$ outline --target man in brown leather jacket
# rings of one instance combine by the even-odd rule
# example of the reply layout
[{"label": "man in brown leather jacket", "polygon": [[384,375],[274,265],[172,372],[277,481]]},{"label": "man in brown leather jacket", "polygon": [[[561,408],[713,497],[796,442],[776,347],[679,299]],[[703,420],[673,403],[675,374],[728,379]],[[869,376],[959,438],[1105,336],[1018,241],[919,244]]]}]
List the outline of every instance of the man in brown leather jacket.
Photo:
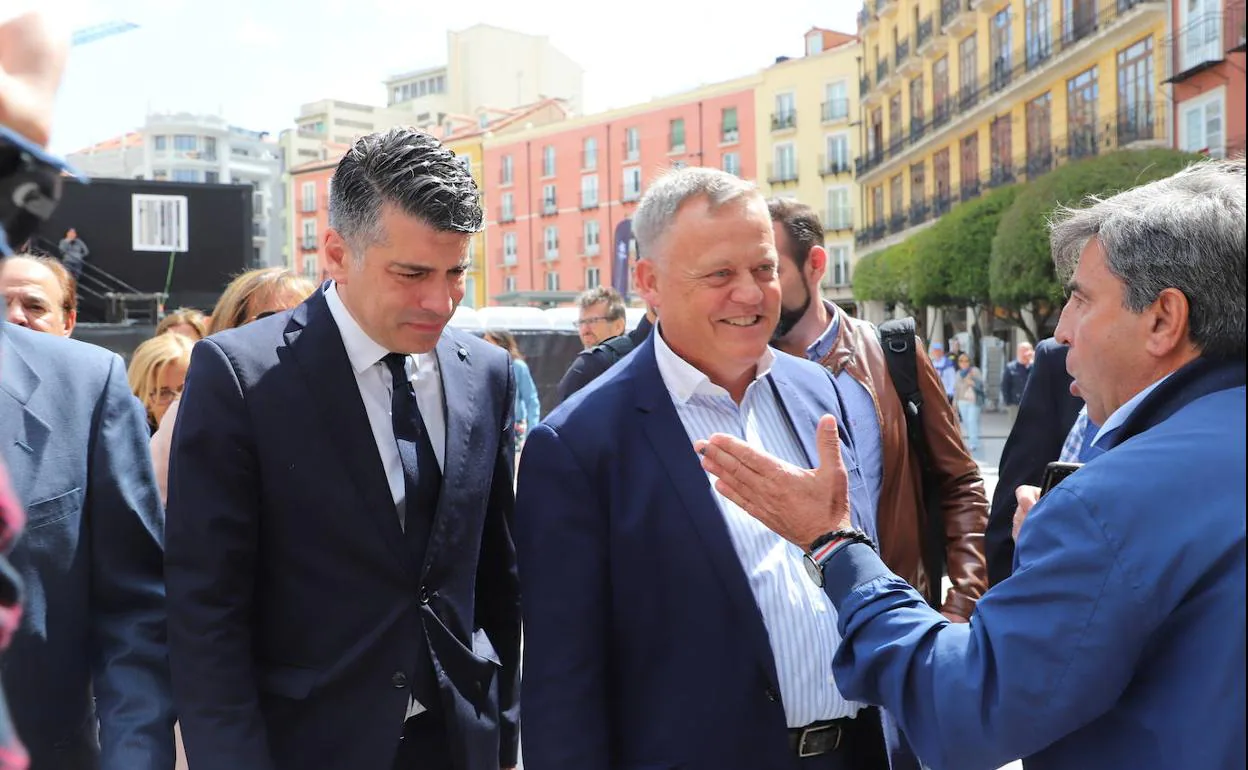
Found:
[{"label": "man in brown leather jacket", "polygon": [[[773,342],[778,349],[822,363],[835,377],[863,472],[878,498],[877,525],[880,555],[889,568],[927,595],[928,581],[942,578],[925,574],[922,549],[925,516],[920,465],[908,438],[902,404],[892,382],[874,324],[851,317],[835,304],[819,298],[818,288],[827,265],[822,223],[812,208],[790,199],[772,199],[769,203],[780,261],[782,312]],[[940,610],[951,620],[966,622],[987,585],[983,538],[989,507],[980,470],[963,445],[956,416],[921,341],[916,340],[917,369],[923,398],[922,424],[934,469],[946,536],[946,569],[952,584]]]}]

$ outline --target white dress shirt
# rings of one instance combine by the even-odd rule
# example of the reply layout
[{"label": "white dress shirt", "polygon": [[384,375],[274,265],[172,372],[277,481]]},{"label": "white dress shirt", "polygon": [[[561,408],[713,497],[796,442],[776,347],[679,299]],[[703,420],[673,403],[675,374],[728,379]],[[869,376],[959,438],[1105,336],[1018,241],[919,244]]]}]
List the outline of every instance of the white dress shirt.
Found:
[{"label": "white dress shirt", "polygon": [[[335,284],[331,283],[324,291],[329,310],[338,328],[362,398],[370,425],[382,462],[400,523],[405,527],[405,477],[393,429],[392,411],[393,379],[383,359],[391,352],[368,336],[350,313],[337,293]],[[430,353],[407,355],[406,368],[414,389],[420,413],[440,467],[445,468],[445,445],[446,425],[442,387],[436,354]],[[404,720],[425,711],[425,707],[411,696]]]},{"label": "white dress shirt", "polygon": [[[338,328],[360,392],[401,524],[405,524],[405,477],[394,433],[391,410],[392,400],[392,377],[383,360],[390,351],[369,337],[352,316],[337,293],[332,282],[325,290],[325,297],[330,311]],[[421,416],[441,468],[445,467],[445,442],[446,428],[442,387],[436,354],[430,353],[408,355],[406,365],[416,396]]]},{"label": "white dress shirt", "polygon": [[[707,476],[767,630],[775,664],[788,727],[803,727],[813,722],[857,715],[863,704],[846,701],[837,688],[831,672],[832,656],[840,642],[835,608],[805,572],[801,550],[779,536],[715,490],[711,476]],[[809,465],[801,445],[785,418],[783,410],[766,378],[775,357],[769,347],[759,361],[755,378],[738,406],[726,390],[712,383],[707,376],[674,353],[656,330],[655,349],[658,370],[691,442],[719,433],[730,434],[801,468]]]}]

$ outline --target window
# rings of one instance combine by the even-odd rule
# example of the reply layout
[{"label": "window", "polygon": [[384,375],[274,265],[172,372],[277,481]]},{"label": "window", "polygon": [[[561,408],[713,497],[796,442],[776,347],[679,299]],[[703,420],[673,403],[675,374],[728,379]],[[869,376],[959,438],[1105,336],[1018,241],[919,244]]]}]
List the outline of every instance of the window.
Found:
[{"label": "window", "polygon": [[194,135],[174,135],[174,150],[177,152],[195,152],[198,148],[198,138]]},{"label": "window", "polygon": [[216,160],[216,152],[217,146],[215,137],[204,137],[204,141],[202,158],[209,161]]},{"label": "window", "polygon": [[739,137],[738,114],[738,107],[728,107],[721,110],[721,142],[726,144],[738,142]]},{"label": "window", "polygon": [[934,191],[936,199],[936,214],[943,213],[940,209],[943,203],[947,203],[950,196],[951,184],[950,161],[950,150],[946,148],[933,155],[934,183]]},{"label": "window", "polygon": [[869,129],[867,137],[868,155],[878,159],[881,155],[884,142],[883,125],[883,112],[882,108],[877,108],[871,111]]},{"label": "window", "polygon": [[547,215],[556,214],[558,210],[556,195],[556,185],[552,183],[543,185],[543,205],[542,214]]},{"label": "window", "polygon": [[598,254],[600,250],[600,225],[597,219],[584,220],[582,236],[583,241],[582,254],[586,256],[593,256]]},{"label": "window", "polygon": [[514,202],[514,194],[510,192],[503,192],[500,197],[500,204],[499,221],[503,223],[511,222],[515,221]]},{"label": "window", "polygon": [[1117,128],[1119,146],[1136,141],[1153,138],[1154,117],[1153,112],[1154,83],[1152,37],[1148,36],[1118,53],[1118,105]]},{"label": "window", "polygon": [[135,194],[131,197],[132,218],[132,251],[152,251],[166,253],[188,251],[188,198],[183,195],[165,195]]},{"label": "window", "polygon": [[625,159],[629,161],[634,161],[638,159],[640,154],[640,142],[639,129],[635,127],[626,129],[625,135]]},{"label": "window", "polygon": [[1067,81],[1067,108],[1068,118],[1067,133],[1070,158],[1075,159],[1094,155],[1097,149],[1096,130],[1097,119],[1098,81],[1098,68],[1094,66]]},{"label": "window", "polygon": [[172,170],[172,180],[178,182],[197,183],[201,181],[201,176],[199,171],[194,169],[188,169],[176,168]]},{"label": "window", "polygon": [[920,75],[910,81],[909,90],[910,130],[912,138],[922,135],[925,114],[924,109],[924,77]]},{"label": "window", "polygon": [[902,112],[902,95],[900,91],[893,94],[889,100],[889,150],[891,154],[899,151],[903,135]]},{"label": "window", "polygon": [[825,90],[822,119],[826,121],[833,121],[847,118],[849,113],[849,104],[848,85],[847,81],[841,80],[825,85]]},{"label": "window", "polygon": [[465,276],[465,292],[460,304],[473,309],[477,306],[476,299],[476,278],[473,276]]},{"label": "window", "polygon": [[205,171],[205,182],[213,184],[220,182],[220,176],[219,172],[213,171]]},{"label": "window", "polygon": [[806,40],[806,55],[817,55],[823,51],[823,40],[821,34],[817,33],[808,36]]},{"label": "window", "polygon": [[1026,65],[1028,70],[1032,69],[1048,59],[1052,52],[1051,27],[1051,0],[1025,0],[1025,17]]},{"label": "window", "polygon": [[950,84],[948,70],[948,57],[946,56],[934,63],[932,72],[934,124],[938,125],[943,123],[949,116],[949,90]]},{"label": "window", "polygon": [[154,147],[155,151],[162,152],[167,150],[167,141],[168,137],[164,135],[158,135],[154,137]]},{"label": "window", "polygon": [[587,137],[583,140],[582,161],[582,166],[583,170],[595,170],[597,167],[597,141],[595,137]]},{"label": "window", "polygon": [[1001,90],[1009,84],[1012,73],[1012,22],[1009,5],[992,17],[990,24],[990,64],[991,80],[990,87],[993,92]]},{"label": "window", "polygon": [[546,226],[544,232],[544,248],[545,258],[548,260],[558,259],[558,255],[559,239],[557,226]]},{"label": "window", "polygon": [[591,266],[586,268],[585,273],[585,289],[587,290],[597,288],[600,286],[600,268],[596,266]]},{"label": "window", "polygon": [[829,134],[825,138],[826,162],[826,169],[833,173],[845,173],[851,169],[849,136],[845,133]]},{"label": "window", "polygon": [[685,122],[683,118],[669,120],[669,152],[677,153],[685,151]]},{"label": "window", "polygon": [[831,187],[827,191],[827,204],[828,208],[824,216],[825,229],[829,231],[839,231],[852,229],[852,207],[849,187]]},{"label": "window", "polygon": [[515,275],[509,275],[504,278],[504,292],[514,294],[517,290],[517,280]]},{"label": "window", "polygon": [[795,125],[796,114],[795,97],[792,91],[775,95],[775,111],[772,121],[772,129],[777,130],[791,128]]},{"label": "window", "polygon": [[1026,115],[1027,174],[1029,178],[1045,173],[1052,167],[1051,133],[1051,93],[1046,93],[1026,104]]},{"label": "window", "polygon": [[304,268],[304,276],[309,279],[315,281],[319,279],[318,257],[316,253],[310,253],[303,256]]},{"label": "window", "polygon": [[738,153],[734,152],[724,153],[722,160],[722,170],[737,176],[741,175],[740,157]]},{"label": "window", "polygon": [[513,181],[513,159],[511,155],[506,155],[501,157],[500,170],[500,184],[504,186],[512,185]]},{"label": "window", "polygon": [[301,212],[316,212],[316,187],[315,182],[306,182],[301,185]]},{"label": "window", "polygon": [[472,173],[472,160],[470,156],[461,154],[456,155],[456,160],[463,169],[470,174]]},{"label": "window", "polygon": [[599,204],[598,191],[599,193],[598,176],[595,174],[583,176],[581,182],[581,209],[597,208]]},{"label": "window", "polygon": [[503,240],[503,265],[515,265],[517,261],[517,235],[513,232],[504,233]]},{"label": "window", "polygon": [[544,177],[551,177],[555,176],[556,170],[556,151],[554,146],[549,145],[544,147],[543,152],[543,168],[542,173]]},{"label": "window", "polygon": [[890,221],[896,229],[902,223],[905,212],[904,201],[904,181],[903,174],[898,173],[891,178],[889,183],[890,201]]},{"label": "window", "polygon": [[774,163],[771,181],[782,182],[794,181],[798,178],[796,151],[793,143],[785,143],[774,146]]},{"label": "window", "polygon": [[1224,129],[1225,99],[1225,87],[1221,86],[1204,96],[1180,103],[1179,143],[1182,149],[1193,152],[1203,152],[1215,157],[1225,157],[1225,133]]},{"label": "window", "polygon": [[631,167],[623,170],[623,200],[627,202],[639,200],[641,194],[641,169],[638,167]]},{"label": "window", "polygon": [[878,227],[883,227],[885,218],[884,207],[884,188],[882,184],[871,189],[871,197],[872,209],[871,213],[872,219],[872,224]]},{"label": "window", "polygon": [[[910,172],[911,207],[912,213],[917,212],[925,216],[926,201],[925,178],[925,163],[920,162],[911,165]],[[917,224],[917,221],[911,223]]]},{"label": "window", "polygon": [[[1180,41],[1177,52],[1180,58],[1180,64],[1176,71],[1186,71],[1207,62],[1215,62],[1223,60],[1222,31],[1222,3],[1217,0],[1182,0],[1180,11],[1181,26],[1178,35]],[[1243,13],[1242,6],[1236,11],[1234,3],[1228,3],[1227,20],[1233,24],[1243,25]]]},{"label": "window", "polygon": [[979,190],[978,132],[975,132],[963,138],[960,143],[960,163],[961,197],[963,201],[976,196]]},{"label": "window", "polygon": [[959,43],[959,81],[960,91],[959,98],[960,106],[965,109],[972,104],[977,90],[977,58],[976,35],[973,33]]},{"label": "window", "polygon": [[835,287],[847,287],[851,285],[850,270],[850,248],[846,245],[832,245],[827,248],[828,260],[828,272],[827,285]]},{"label": "window", "polygon": [[1067,45],[1082,39],[1096,31],[1097,0],[1062,0],[1063,18],[1063,42]]},{"label": "window", "polygon": [[317,221],[313,218],[306,218],[301,221],[302,237],[302,249],[307,250],[313,250],[317,248]]},{"label": "window", "polygon": [[550,271],[545,274],[545,286],[546,290],[552,292],[559,291],[560,285],[559,276],[558,272]]},{"label": "window", "polygon": [[991,166],[990,177],[994,185],[1008,183],[1013,181],[1012,157],[1012,122],[1009,114],[995,118],[990,125],[990,160]]}]

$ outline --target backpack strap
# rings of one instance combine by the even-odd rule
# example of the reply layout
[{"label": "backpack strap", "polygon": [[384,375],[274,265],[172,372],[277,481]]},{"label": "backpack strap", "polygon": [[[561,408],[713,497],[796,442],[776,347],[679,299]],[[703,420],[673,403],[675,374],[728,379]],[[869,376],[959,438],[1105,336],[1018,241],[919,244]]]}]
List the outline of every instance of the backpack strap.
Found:
[{"label": "backpack strap", "polygon": [[611,359],[611,364],[616,363],[633,350],[634,346],[633,340],[626,335],[622,335],[613,337],[598,344],[596,348],[605,352]]},{"label": "backpack strap", "polygon": [[930,605],[938,610],[941,605],[942,582],[945,566],[945,537],[943,517],[928,446],[922,425],[923,396],[919,385],[915,322],[912,317],[888,320],[877,328],[889,374],[902,404],[910,446],[917,456],[920,468],[925,520],[922,542],[922,558],[929,585],[927,599]]}]

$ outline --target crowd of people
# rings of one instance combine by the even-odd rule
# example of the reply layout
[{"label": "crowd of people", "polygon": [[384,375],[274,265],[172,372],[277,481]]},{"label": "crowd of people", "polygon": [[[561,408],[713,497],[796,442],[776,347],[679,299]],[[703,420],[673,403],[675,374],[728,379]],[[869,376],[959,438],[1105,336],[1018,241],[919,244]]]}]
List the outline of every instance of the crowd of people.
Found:
[{"label": "crowd of people", "polygon": [[[673,169],[648,186],[633,215],[646,320],[627,336],[619,295],[593,291],[579,300],[582,351],[559,384],[560,405],[543,416],[531,374],[512,335],[492,329],[482,338],[447,326],[464,293],[468,243],[485,218],[477,183],[433,135],[400,128],[359,138],[336,166],[322,251],[330,279],[318,287],[282,269],[249,271],[229,284],[209,316],[178,310],[130,358],[72,339],[74,276],[57,260],[17,252],[39,218],[0,210],[6,321],[0,330],[0,459],[0,641],[6,710],[0,708],[0,769],[170,770],[182,745],[189,770],[505,770],[523,763],[532,770],[683,768],[807,770],[990,769],[1022,757],[1026,768],[1243,767],[1245,702],[1245,162],[1200,162],[1171,177],[1058,211],[1050,224],[1054,265],[1070,293],[1053,338],[1018,354],[1001,381],[1005,404],[1018,409],[991,507],[973,452],[986,383],[967,352],[926,345],[903,324],[875,327],[819,296],[828,260],[819,216],[799,201],[764,198],[752,183],[711,168]],[[61,166],[41,149],[64,51],[35,13],[0,24],[0,175],[32,173],[53,200]],[[1039,485],[1052,460],[1074,461],[1074,472],[1050,489]]]}]

